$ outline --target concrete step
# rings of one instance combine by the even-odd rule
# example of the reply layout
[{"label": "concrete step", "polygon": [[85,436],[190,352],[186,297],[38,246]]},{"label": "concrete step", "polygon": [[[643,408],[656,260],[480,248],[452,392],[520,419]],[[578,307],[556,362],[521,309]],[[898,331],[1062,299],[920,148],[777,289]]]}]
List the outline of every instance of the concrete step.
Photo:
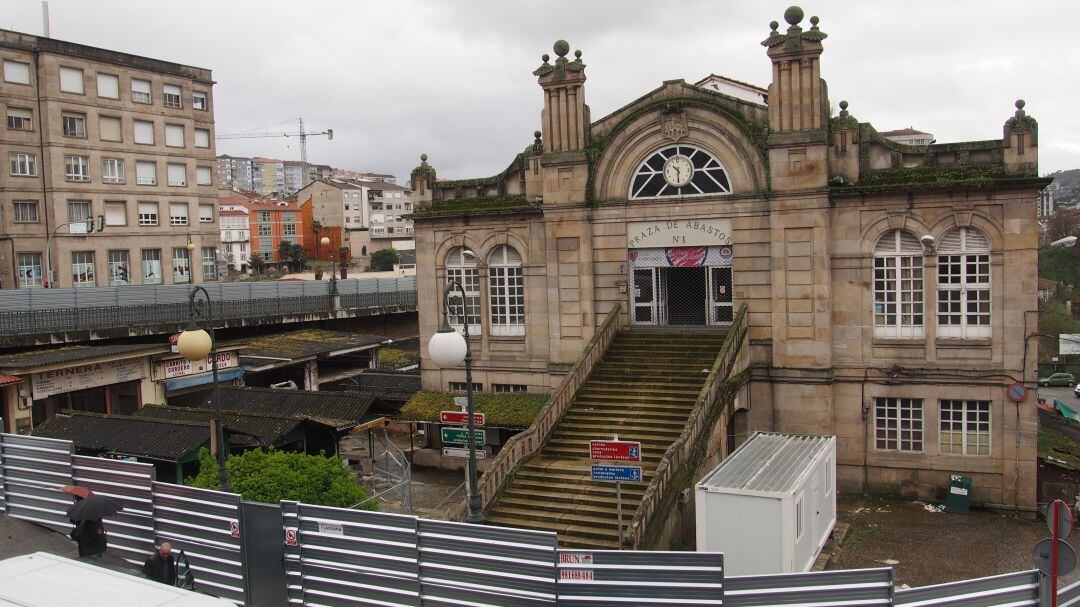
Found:
[{"label": "concrete step", "polygon": [[[520,471],[507,491],[533,491],[541,493],[553,493],[565,495],[573,494],[577,499],[599,498],[611,501],[616,498],[616,489],[613,483],[584,480],[566,479],[559,475],[528,473],[524,474]],[[646,487],[646,483],[623,483],[622,492],[624,500],[640,502]]]},{"label": "concrete step", "polygon": [[641,402],[666,404],[691,404],[696,401],[697,395],[674,395],[664,392],[644,392],[636,394],[630,393],[611,393],[602,389],[586,388],[576,396],[577,400],[620,402],[628,405]]},{"label": "concrete step", "polygon": [[560,426],[565,425],[565,429],[594,428],[611,431],[622,430],[634,431],[638,428],[663,430],[680,434],[685,425],[685,417],[668,416],[663,414],[648,416],[636,412],[630,413],[624,413],[580,410],[571,413],[563,417]]},{"label": "concrete step", "polygon": [[623,381],[606,381],[591,379],[579,390],[579,394],[599,392],[610,394],[626,394],[633,395],[660,392],[669,396],[689,397],[695,400],[699,394],[700,389],[681,384],[673,386],[658,383],[654,384],[640,383],[629,384]]},{"label": "concrete step", "polygon": [[617,527],[617,519],[613,516],[596,516],[586,513],[579,512],[575,513],[553,512],[520,507],[505,506],[501,503],[497,503],[489,512],[495,516],[511,517],[524,521],[541,521],[556,526],[577,526],[594,530],[608,529],[615,531]]},{"label": "concrete step", "polygon": [[[541,501],[504,495],[499,502],[499,507],[506,509],[538,510],[556,516],[570,515],[603,517],[617,523],[618,519],[616,502],[585,503],[573,501],[569,499],[550,499]],[[634,511],[629,508],[625,499],[622,512],[624,525],[629,524],[633,520]],[[633,506],[636,510],[637,501]]]},{"label": "concrete step", "polygon": [[[587,507],[614,508],[616,501],[616,493],[613,488],[610,493],[591,493],[586,491],[540,490],[529,487],[510,486],[505,492],[502,499],[511,498],[517,500],[532,502],[538,506],[554,501]],[[631,496],[627,491],[623,491],[623,498],[624,514],[627,508],[636,510],[641,500],[641,493]],[[569,486],[570,488],[577,489],[577,487]]]},{"label": "concrete step", "polygon": [[693,403],[676,404],[672,403],[639,402],[633,403],[587,399],[578,399],[571,406],[571,411],[579,411],[593,409],[620,410],[629,413],[648,411],[668,413],[676,416],[681,415],[685,418],[693,408]]},{"label": "concrete step", "polygon": [[655,426],[642,424],[639,420],[628,419],[624,424],[614,424],[576,423],[569,421],[564,417],[555,430],[554,435],[566,437],[595,437],[599,431],[603,437],[617,432],[620,437],[626,440],[657,441],[661,440],[671,442],[681,434],[684,426]]},{"label": "concrete step", "polygon": [[605,548],[614,549],[618,548],[618,534],[617,529],[607,530],[596,530],[588,526],[568,525],[538,521],[520,520],[512,516],[508,516],[492,511],[487,518],[487,524],[539,531],[556,532],[558,537],[559,546],[563,548]]}]

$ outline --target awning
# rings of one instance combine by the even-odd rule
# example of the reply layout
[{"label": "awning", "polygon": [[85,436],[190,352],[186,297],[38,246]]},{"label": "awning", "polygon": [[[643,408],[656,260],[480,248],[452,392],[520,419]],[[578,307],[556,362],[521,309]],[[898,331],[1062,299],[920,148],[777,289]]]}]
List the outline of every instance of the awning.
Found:
[{"label": "awning", "polygon": [[21,383],[23,381],[22,377],[18,376],[8,375],[0,375],[0,387],[10,385]]},{"label": "awning", "polygon": [[[171,379],[166,381],[166,390],[170,391],[213,383],[213,373],[201,373],[194,375],[187,376]],[[218,377],[219,381],[224,382],[242,377],[245,373],[245,369],[240,367],[218,371]]]}]

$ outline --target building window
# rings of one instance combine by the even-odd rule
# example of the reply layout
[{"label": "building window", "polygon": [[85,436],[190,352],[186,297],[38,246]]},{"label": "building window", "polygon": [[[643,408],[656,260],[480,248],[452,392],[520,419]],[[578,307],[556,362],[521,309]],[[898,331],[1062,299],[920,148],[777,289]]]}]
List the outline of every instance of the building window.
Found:
[{"label": "building window", "polygon": [[156,163],[148,161],[136,161],[136,183],[139,185],[156,185]]},{"label": "building window", "polygon": [[942,239],[939,247],[937,292],[938,304],[938,335],[942,337],[965,338],[991,338],[990,313],[990,249],[988,239],[980,232],[971,228],[958,228],[947,233]]},{"label": "building window", "polygon": [[480,335],[480,282],[477,256],[470,249],[463,247],[458,247],[449,252],[446,262],[446,276],[447,282],[454,280],[461,284],[465,292],[465,301],[463,306],[458,292],[454,290],[449,299],[450,323],[456,328],[462,328],[467,322],[469,333],[476,335]]},{"label": "building window", "polygon": [[101,176],[102,182],[107,183],[121,184],[125,183],[125,168],[123,159],[113,158],[102,158],[102,172]]},{"label": "building window", "polygon": [[111,141],[118,142],[122,141],[122,127],[120,117],[104,116],[99,116],[99,138],[104,141]]},{"label": "building window", "polygon": [[158,211],[159,213],[158,203],[154,202],[138,202],[139,222],[139,226],[158,226]]},{"label": "building window", "polygon": [[32,110],[28,109],[7,107],[7,128],[12,130],[33,131],[32,118]]},{"label": "building window", "polygon": [[672,145],[661,149],[654,153],[640,165],[631,181],[629,197],[633,199],[644,198],[682,196],[697,196],[717,194],[727,194],[731,192],[730,180],[724,167],[712,154],[696,147],[684,145]]},{"label": "building window", "polygon": [[258,216],[258,220],[261,222],[267,223],[271,221],[271,213],[268,211],[259,211]]},{"label": "building window", "polygon": [[199,223],[212,223],[214,220],[213,204],[199,204]]},{"label": "building window", "polygon": [[168,186],[181,187],[186,186],[186,165],[182,164],[167,164],[167,170]]},{"label": "building window", "polygon": [[188,204],[185,202],[174,202],[169,204],[170,214],[170,226],[184,226],[188,225]]},{"label": "building window", "polygon": [[901,230],[894,230],[887,233],[879,240],[874,252],[874,310],[875,336],[890,338],[920,338],[924,336],[923,269],[922,247],[917,238],[911,233]]},{"label": "building window", "polygon": [[18,253],[17,258],[18,288],[27,288],[42,287],[42,276],[41,253]]},{"label": "building window", "polygon": [[130,284],[129,267],[129,252],[126,250],[112,250],[108,252],[108,264],[110,283],[111,286],[120,286]]},{"label": "building window", "polygon": [[151,93],[151,85],[150,81],[138,79],[132,79],[131,83],[132,97],[132,101],[136,103],[149,104],[152,102]]},{"label": "building window", "polygon": [[112,99],[119,99],[119,79],[117,75],[109,74],[97,73],[97,93],[98,97]]},{"label": "building window", "polygon": [[32,154],[18,153],[12,153],[10,156],[10,167],[11,175],[16,176],[36,176],[36,155]]},{"label": "building window", "polygon": [[65,92],[79,94],[84,94],[84,83],[83,70],[75,68],[65,67],[59,68],[60,86],[60,91]]},{"label": "building window", "polygon": [[264,261],[269,262],[274,261],[274,252],[265,251],[264,252],[260,252],[260,256]]},{"label": "building window", "polygon": [[193,91],[193,108],[197,110],[208,110],[208,102],[207,95],[205,92]]},{"label": "building window", "polygon": [[493,250],[488,260],[490,320],[492,335],[516,336],[525,335],[524,284],[521,257],[515,249],[507,245],[502,245]]},{"label": "building window", "polygon": [[153,121],[134,120],[134,140],[135,144],[154,145],[154,136]]},{"label": "building window", "polygon": [[187,283],[191,282],[190,271],[190,261],[189,252],[186,247],[178,247],[173,249],[173,258],[172,262],[173,274],[173,283]]},{"label": "building window", "polygon": [[65,176],[67,181],[84,182],[89,182],[90,178],[88,161],[88,157],[82,156],[65,156]]},{"label": "building window", "polygon": [[413,206],[411,202],[407,202],[405,203],[404,204],[404,210],[409,211],[413,210]]},{"label": "building window", "polygon": [[271,237],[271,226],[266,224],[258,224],[258,236],[263,237]]},{"label": "building window", "polygon": [[91,218],[91,203],[88,201],[69,201],[68,205],[69,209],[69,222],[85,222]]},{"label": "building window", "polygon": [[878,451],[923,452],[923,401],[919,399],[887,397],[889,398],[875,398],[875,446]]},{"label": "building window", "polygon": [[493,384],[492,386],[494,394],[517,393],[527,393],[527,385],[507,384]]},{"label": "building window", "polygon": [[75,287],[95,285],[94,251],[77,251],[72,253],[72,270],[73,284]]},{"label": "building window", "polygon": [[161,251],[156,249],[142,251],[142,277],[143,284],[160,284],[162,281],[161,258]]},{"label": "building window", "polygon": [[942,400],[940,404],[940,423],[939,440],[941,454],[976,455],[991,455],[990,416],[990,401]]},{"label": "building window", "polygon": [[4,82],[29,85],[30,83],[30,63],[8,60],[3,60],[3,72]]},{"label": "building window", "polygon": [[13,201],[13,219],[15,223],[39,223],[38,201]]},{"label": "building window", "polygon": [[86,120],[84,114],[68,113],[62,113],[62,128],[64,136],[69,137],[86,138],[86,133],[85,124]]},{"label": "building window", "polygon": [[165,126],[165,144],[169,147],[185,147],[184,136],[184,129],[183,125],[167,124]]},{"label": "building window", "polygon": [[196,128],[194,131],[194,143],[195,147],[204,148],[210,148],[210,131],[207,129],[202,129]]},{"label": "building window", "polygon": [[292,223],[283,223],[283,235],[288,236],[295,237],[297,232],[296,231],[296,224]]},{"label": "building window", "polygon": [[[456,392],[465,393],[467,390],[467,384],[464,382],[449,382],[449,392]],[[472,387],[473,393],[483,393],[483,384],[473,382]]]},{"label": "building window", "polygon": [[197,181],[197,185],[212,185],[212,171],[210,167],[197,167],[196,171]]},{"label": "building window", "polygon": [[202,263],[203,281],[212,281],[217,280],[217,266],[216,249],[212,247],[204,247],[202,250]]},{"label": "building window", "polygon": [[127,225],[126,207],[126,203],[122,201],[105,201],[105,225],[110,226],[123,226]]},{"label": "building window", "polygon": [[165,107],[176,108],[182,108],[182,103],[181,90],[180,86],[167,84],[163,86],[163,104]]}]

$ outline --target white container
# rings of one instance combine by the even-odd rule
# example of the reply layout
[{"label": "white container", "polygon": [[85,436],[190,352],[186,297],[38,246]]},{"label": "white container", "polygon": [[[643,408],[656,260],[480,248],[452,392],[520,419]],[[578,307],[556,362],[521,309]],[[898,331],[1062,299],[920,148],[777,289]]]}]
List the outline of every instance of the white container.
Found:
[{"label": "white container", "polygon": [[697,484],[695,494],[697,551],[724,552],[725,575],[752,575],[803,572],[810,570],[836,523],[835,437],[766,433],[759,432],[753,435]]}]

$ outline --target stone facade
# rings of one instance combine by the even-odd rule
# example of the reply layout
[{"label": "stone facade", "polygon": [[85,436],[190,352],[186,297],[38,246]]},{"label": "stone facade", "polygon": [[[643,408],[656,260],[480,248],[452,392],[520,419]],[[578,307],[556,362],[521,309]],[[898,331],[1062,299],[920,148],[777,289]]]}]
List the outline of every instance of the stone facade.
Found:
[{"label": "stone facade", "polygon": [[[739,433],[763,430],[837,435],[839,490],[939,495],[950,474],[972,475],[976,502],[1034,509],[1037,420],[1032,396],[1018,406],[1006,399],[1007,386],[1036,379],[1037,194],[1047,183],[1037,174],[1037,125],[1019,101],[999,140],[908,147],[889,140],[849,113],[846,101],[834,117],[819,62],[826,36],[813,16],[805,28],[801,8],[791,7],[763,40],[772,68],[765,104],[678,80],[670,81],[593,123],[585,99],[585,64],[562,40],[536,71],[545,106],[534,139],[501,174],[483,179],[440,181],[425,155],[413,174],[421,336],[435,333],[441,321],[443,285],[451,278],[471,282],[474,379],[488,393],[495,384],[527,385],[530,392],[551,390],[588,342],[605,314],[618,304],[628,325],[722,325],[740,305],[748,306],[751,372],[732,425]],[[464,369],[439,369],[422,351],[423,388],[442,391],[464,378]],[[507,317],[505,307],[521,305],[523,318]],[[700,312],[675,304],[690,299]],[[454,321],[465,323],[456,300]],[[522,289],[508,297],[506,285]]]},{"label": "stone facade", "polygon": [[[0,29],[0,109],[6,116],[0,135],[0,155],[4,162],[0,177],[0,237],[8,241],[0,250],[0,287],[39,286],[50,280],[47,267],[52,262],[52,286],[146,284],[200,281],[215,278],[218,237],[217,200],[213,182],[215,169],[212,79],[211,71]],[[83,234],[62,225],[86,215],[105,219],[103,232]],[[55,235],[47,251],[46,240],[53,231]]]}]

